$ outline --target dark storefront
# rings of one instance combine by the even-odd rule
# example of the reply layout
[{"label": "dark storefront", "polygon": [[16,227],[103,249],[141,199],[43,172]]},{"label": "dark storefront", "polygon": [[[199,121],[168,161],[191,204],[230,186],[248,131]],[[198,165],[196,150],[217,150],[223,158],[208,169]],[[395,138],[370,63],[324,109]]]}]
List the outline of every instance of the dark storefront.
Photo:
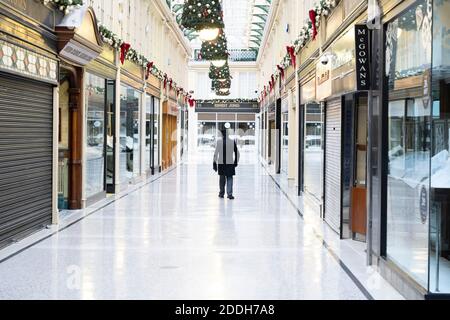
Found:
[{"label": "dark storefront", "polygon": [[[55,30],[55,20],[62,18],[51,8],[43,5],[39,2],[0,1],[0,159],[0,247],[6,246],[24,236],[56,221],[56,199],[53,181],[56,167],[54,161],[55,130],[54,89],[58,83],[58,66]],[[23,21],[34,21],[25,25]]]}]

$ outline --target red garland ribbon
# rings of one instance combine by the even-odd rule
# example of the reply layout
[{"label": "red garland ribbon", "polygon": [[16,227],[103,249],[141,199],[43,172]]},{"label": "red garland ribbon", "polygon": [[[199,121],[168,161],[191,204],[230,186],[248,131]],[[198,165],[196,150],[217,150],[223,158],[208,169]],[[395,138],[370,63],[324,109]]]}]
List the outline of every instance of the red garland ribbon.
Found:
[{"label": "red garland ribbon", "polygon": [[167,82],[168,78],[167,80],[167,74],[164,74],[164,91],[167,87]]},{"label": "red garland ribbon", "polygon": [[145,79],[147,80],[149,78],[152,67],[153,69],[153,65],[154,63],[152,62],[148,62],[146,68],[146,72]]},{"label": "red garland ribbon", "polygon": [[122,43],[122,45],[120,47],[120,60],[122,65],[123,65],[127,54],[131,47],[131,45],[127,43]]},{"label": "red garland ribbon", "polygon": [[287,51],[291,59],[293,65],[296,70],[296,62],[295,47],[293,46],[287,46]]},{"label": "red garland ribbon", "polygon": [[281,79],[284,79],[285,73],[283,68],[279,65],[277,65],[277,69],[279,70],[281,77]]},{"label": "red garland ribbon", "polygon": [[312,39],[315,40],[318,33],[316,23],[317,15],[314,9],[309,11],[309,16],[312,23],[313,31]]},{"label": "red garland ribbon", "polygon": [[189,100],[189,105],[190,107],[194,107],[195,103],[195,100],[191,98],[189,98],[188,102]]},{"label": "red garland ribbon", "polygon": [[169,89],[172,90],[172,87],[173,81],[170,77],[169,82]]}]

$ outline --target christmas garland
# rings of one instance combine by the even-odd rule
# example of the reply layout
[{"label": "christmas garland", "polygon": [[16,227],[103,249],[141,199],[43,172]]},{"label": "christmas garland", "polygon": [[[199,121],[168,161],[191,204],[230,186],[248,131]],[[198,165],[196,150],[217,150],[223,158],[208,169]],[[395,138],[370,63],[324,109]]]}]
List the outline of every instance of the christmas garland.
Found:
[{"label": "christmas garland", "polygon": [[72,10],[79,8],[84,4],[84,0],[43,0],[44,5],[51,3],[58,7],[59,10],[62,11],[65,15],[69,14]]},{"label": "christmas garland", "polygon": [[269,81],[268,86],[265,86],[258,101],[263,101],[274,88],[275,81],[279,79],[280,76],[284,77],[284,70],[291,65],[296,66],[296,56],[300,51],[300,50],[306,46],[308,42],[316,38],[322,17],[327,17],[336,6],[337,2],[336,0],[320,0],[313,9],[309,10],[309,19],[300,30],[299,34],[293,45],[287,47],[287,53],[280,63],[276,68],[275,72],[273,73],[271,81]]},{"label": "christmas garland", "polygon": [[229,90],[224,92],[222,91],[216,91],[216,95],[219,96],[226,96],[230,95],[230,91]]},{"label": "christmas garland", "polygon": [[229,67],[228,62],[222,67],[219,67],[219,68],[212,65],[210,67],[209,78],[213,80],[222,79],[231,79],[230,71]]},{"label": "christmas garland", "polygon": [[212,90],[226,89],[230,89],[231,87],[231,81],[232,80],[228,79],[224,81],[214,80],[212,82]]},{"label": "christmas garland", "polygon": [[227,40],[222,28],[216,40],[203,42],[200,53],[202,59],[211,61],[212,60],[227,60],[229,55],[227,47]]},{"label": "christmas garland", "polygon": [[199,31],[206,28],[224,28],[223,17],[223,13],[220,1],[218,0],[187,0],[184,5],[181,20],[181,26],[184,28]]},{"label": "christmas garland", "polygon": [[256,103],[259,101],[255,99],[210,99],[208,100],[198,100],[197,103],[204,104],[214,104],[233,103]]},{"label": "christmas garland", "polygon": [[301,29],[297,38],[294,42],[295,51],[296,55],[310,40],[315,38],[315,34],[320,26],[320,22],[322,17],[328,16],[336,5],[336,0],[321,0],[313,9],[309,11],[309,16],[310,18]]},{"label": "christmas garland", "polygon": [[151,74],[158,78],[160,81],[164,81],[164,88],[166,88],[169,83],[170,88],[175,90],[178,96],[180,93],[184,96],[186,104],[192,97],[182,88],[178,87],[176,82],[175,82],[170,78],[162,71],[157,68],[154,63],[149,60],[143,55],[139,53],[117,35],[111,31],[107,29],[103,24],[99,24],[99,32],[103,39],[103,41],[107,43],[116,50],[120,50],[121,56],[121,62],[123,63],[125,59],[134,63],[140,66],[146,70],[146,78]]}]

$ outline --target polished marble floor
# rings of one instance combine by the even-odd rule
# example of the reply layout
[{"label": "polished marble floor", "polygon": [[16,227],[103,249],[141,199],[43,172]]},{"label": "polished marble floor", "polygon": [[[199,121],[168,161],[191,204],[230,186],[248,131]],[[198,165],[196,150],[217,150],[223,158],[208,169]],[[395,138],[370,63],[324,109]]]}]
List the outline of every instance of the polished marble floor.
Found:
[{"label": "polished marble floor", "polygon": [[217,195],[218,177],[214,174],[209,161],[188,161],[163,177],[116,201],[0,263],[0,299],[363,299],[367,298],[316,235],[311,227],[304,222],[296,210],[257,162],[245,161],[238,168],[238,175],[235,180],[235,201],[219,199]]}]

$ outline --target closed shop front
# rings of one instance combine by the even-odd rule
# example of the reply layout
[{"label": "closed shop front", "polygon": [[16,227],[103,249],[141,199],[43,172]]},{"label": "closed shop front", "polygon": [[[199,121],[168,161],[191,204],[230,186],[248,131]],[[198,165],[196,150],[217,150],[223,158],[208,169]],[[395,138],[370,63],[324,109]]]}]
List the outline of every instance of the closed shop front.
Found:
[{"label": "closed shop front", "polygon": [[[0,247],[5,246],[25,236],[57,221],[56,212],[56,202],[54,178],[56,174],[56,164],[54,160],[56,140],[55,133],[54,88],[57,84],[58,74],[58,62],[56,58],[56,44],[54,36],[49,30],[54,30],[56,14],[52,9],[43,5],[39,2],[28,3],[23,6],[12,7],[15,3],[1,1],[0,20],[0,179]],[[15,35],[9,36],[9,32],[15,33],[20,30],[23,41],[19,44],[14,42]],[[36,28],[20,24],[21,22],[31,18],[36,20]]]},{"label": "closed shop front", "polygon": [[324,192],[325,220],[335,231],[340,232],[341,206],[341,99],[337,98],[328,102],[326,106],[325,149],[325,170],[324,168],[325,181]]},{"label": "closed shop front", "polygon": [[0,180],[0,246],[22,234],[52,223],[52,179],[53,157],[53,90],[52,85],[36,82],[13,76],[0,72]]}]

